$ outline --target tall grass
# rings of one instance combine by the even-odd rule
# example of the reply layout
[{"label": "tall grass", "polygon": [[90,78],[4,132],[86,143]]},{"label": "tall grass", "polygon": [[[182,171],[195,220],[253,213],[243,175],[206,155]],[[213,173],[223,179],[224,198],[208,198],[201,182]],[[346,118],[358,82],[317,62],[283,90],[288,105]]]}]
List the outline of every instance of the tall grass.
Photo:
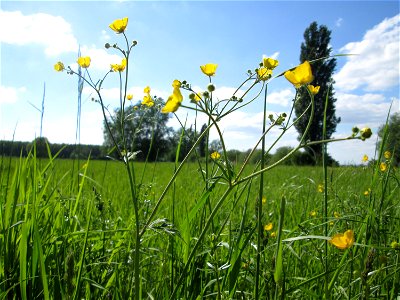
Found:
[{"label": "tall grass", "polygon": [[[32,152],[28,158],[4,160],[1,171],[1,192],[2,200],[0,258],[3,266],[0,279],[1,299],[65,298],[102,298],[107,297],[126,299],[133,295],[132,268],[134,251],[132,240],[132,209],[129,195],[126,191],[127,179],[120,176],[123,167],[116,162],[88,161],[78,170],[79,180],[70,183],[70,162],[56,159],[38,160]],[[388,172],[376,174],[376,166],[328,168],[327,192],[330,196],[327,222],[320,204],[324,195],[318,191],[318,184],[324,181],[322,171],[312,167],[280,167],[272,170],[265,185],[266,204],[262,204],[263,224],[274,223],[273,231],[264,231],[260,254],[260,269],[259,298],[319,298],[325,294],[324,282],[329,273],[328,293],[330,299],[355,298],[379,298],[393,299],[399,292],[399,250],[390,245],[399,239],[399,173],[391,168]],[[236,188],[213,216],[213,224],[205,232],[202,209],[208,198],[213,209],[224,190],[224,186],[217,183],[210,194],[196,184],[202,178],[197,164],[188,164],[176,179],[174,193],[169,194],[142,239],[141,288],[142,298],[167,299],[175,288],[175,298],[195,299],[203,297],[245,299],[253,298],[257,255],[257,217],[256,201],[259,191],[257,179],[242,188]],[[174,169],[174,163],[149,164],[144,171],[146,176],[154,180],[141,188],[142,199],[140,215],[147,216]],[[329,245],[326,255],[324,243],[330,236],[351,227],[356,234],[356,245],[343,252]],[[188,257],[202,232],[204,237],[189,262]],[[177,286],[180,274],[184,274],[181,285]],[[137,170],[144,168],[144,164],[136,163]],[[323,233],[328,221],[328,236]],[[318,212],[316,216],[310,217],[311,210]],[[172,214],[174,209],[174,224],[169,218]],[[282,210],[283,195],[286,205]],[[335,217],[334,212],[340,213],[340,217]],[[370,187],[371,193],[364,195]]]}]

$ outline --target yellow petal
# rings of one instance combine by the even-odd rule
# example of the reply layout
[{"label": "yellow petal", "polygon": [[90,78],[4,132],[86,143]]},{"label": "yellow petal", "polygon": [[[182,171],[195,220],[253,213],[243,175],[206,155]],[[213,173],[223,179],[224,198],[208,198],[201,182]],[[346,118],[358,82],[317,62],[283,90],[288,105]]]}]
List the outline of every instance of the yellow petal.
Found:
[{"label": "yellow petal", "polygon": [[200,65],[201,70],[204,74],[208,76],[212,76],[215,75],[216,70],[218,66],[217,64],[208,63],[208,64],[201,66]]},{"label": "yellow petal", "polygon": [[65,68],[63,63],[62,62],[58,62],[54,65],[54,69],[59,72],[63,71]]},{"label": "yellow petal", "polygon": [[290,82],[297,88],[305,84],[307,84],[313,81],[314,77],[313,78],[311,67],[308,61],[305,61],[305,62],[296,67],[295,69],[291,71],[292,70],[286,71],[284,75],[286,79]]},{"label": "yellow petal", "polygon": [[265,67],[260,67],[257,71],[259,79],[263,81],[265,81],[271,78],[272,72],[272,70]]},{"label": "yellow petal", "polygon": [[108,26],[117,33],[121,33],[124,32],[127,26],[128,22],[128,18],[126,17],[122,19],[118,19],[113,22]]},{"label": "yellow petal", "polygon": [[263,58],[263,65],[264,67],[272,70],[273,69],[279,65],[279,61],[271,58]]},{"label": "yellow petal", "polygon": [[175,112],[179,107],[181,102],[176,99],[177,98],[173,95],[170,95],[165,105],[160,112],[165,113]]}]

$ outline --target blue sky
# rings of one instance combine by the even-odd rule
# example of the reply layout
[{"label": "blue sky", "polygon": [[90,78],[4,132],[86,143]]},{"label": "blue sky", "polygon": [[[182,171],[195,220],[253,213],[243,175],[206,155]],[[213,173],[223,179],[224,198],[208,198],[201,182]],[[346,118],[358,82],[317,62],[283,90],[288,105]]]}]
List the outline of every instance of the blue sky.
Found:
[{"label": "blue sky", "polygon": [[[91,75],[93,79],[101,78],[109,68],[109,64],[121,62],[118,53],[104,48],[105,43],[124,42],[108,26],[114,19],[129,17],[127,34],[130,39],[138,41],[131,63],[129,89],[137,99],[141,99],[144,86],[150,85],[153,93],[166,99],[171,91],[171,82],[175,79],[186,80],[199,90],[204,90],[209,80],[200,71],[199,66],[209,62],[218,63],[217,75],[213,78],[219,99],[229,98],[233,91],[246,77],[246,70],[256,68],[264,55],[276,57],[280,63],[276,71],[281,72],[298,64],[301,44],[305,28],[313,21],[326,26],[332,31],[331,44],[334,54],[351,53],[359,55],[338,58],[335,81],[337,115],[342,118],[334,137],[347,137],[353,126],[370,126],[375,134],[379,125],[385,122],[390,103],[393,102],[392,112],[399,111],[399,52],[400,18],[398,1],[156,1],[2,1],[0,15],[1,66],[0,90],[0,139],[13,139],[25,141],[33,140],[40,132],[40,112],[32,106],[40,107],[43,95],[43,87],[46,83],[43,135],[53,143],[75,143],[77,103],[77,78],[53,71],[53,64],[59,60],[74,68],[79,46],[83,55],[92,56]],[[243,150],[252,148],[262,131],[262,98],[220,122],[228,148]],[[80,143],[102,144],[102,116],[99,106],[91,101],[91,90],[85,89],[83,94]],[[374,157],[376,134],[368,142],[348,141],[330,145],[329,153],[342,163],[359,163],[363,154]],[[269,84],[269,112],[288,112],[295,90],[282,76]],[[118,105],[117,81],[110,76],[103,92],[110,109]],[[295,145],[297,133],[292,130],[278,146]],[[180,108],[177,115],[184,120],[188,114],[188,124],[194,123],[194,115]],[[266,140],[271,141],[280,133],[274,130]],[[169,125],[177,127],[179,123],[171,117]]]}]

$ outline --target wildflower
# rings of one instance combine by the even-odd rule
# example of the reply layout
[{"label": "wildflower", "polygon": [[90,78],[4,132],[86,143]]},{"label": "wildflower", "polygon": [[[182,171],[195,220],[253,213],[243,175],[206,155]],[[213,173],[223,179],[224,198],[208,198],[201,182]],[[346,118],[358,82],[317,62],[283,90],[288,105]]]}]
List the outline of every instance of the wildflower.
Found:
[{"label": "wildflower", "polygon": [[323,184],[319,184],[317,188],[317,189],[319,193],[323,193],[324,191],[324,185]]},{"label": "wildflower", "polygon": [[400,249],[400,243],[399,243],[395,241],[394,240],[391,244],[391,248],[398,250]]},{"label": "wildflower", "polygon": [[370,138],[372,136],[372,132],[370,128],[369,127],[365,127],[360,130],[360,136],[363,141],[366,139]]},{"label": "wildflower", "polygon": [[270,236],[272,237],[270,238],[275,238],[277,235],[276,231],[272,232],[271,232]]},{"label": "wildflower", "polygon": [[63,63],[59,61],[60,62],[58,62],[54,65],[54,69],[59,72],[63,71],[65,68]]},{"label": "wildflower", "polygon": [[91,62],[91,58],[87,56],[88,57],[80,57],[77,59],[77,63],[83,68],[87,68],[89,67]]},{"label": "wildflower", "polygon": [[369,158],[366,154],[365,154],[362,159],[362,162],[367,162]]},{"label": "wildflower", "polygon": [[150,94],[150,88],[148,85],[146,88],[145,86],[144,93],[146,94],[143,98],[142,105],[147,105],[145,106],[152,107],[154,104],[154,102]]},{"label": "wildflower", "polygon": [[122,59],[122,60],[121,64],[111,64],[111,69],[115,72],[123,72],[126,67],[126,58]]},{"label": "wildflower", "polygon": [[317,216],[317,212],[314,210],[313,210],[309,213],[311,217],[316,217]]},{"label": "wildflower", "polygon": [[215,75],[216,70],[218,66],[217,64],[208,63],[208,64],[200,66],[201,70],[204,74],[208,76],[212,76]]},{"label": "wildflower", "polygon": [[128,94],[127,96],[127,100],[132,100],[133,99],[133,95],[132,94]]},{"label": "wildflower", "polygon": [[385,172],[387,169],[387,164],[385,162],[381,162],[379,166],[379,168],[381,172]]},{"label": "wildflower", "polygon": [[312,73],[311,67],[308,61],[305,61],[305,62],[296,67],[294,70],[290,70],[286,71],[284,75],[286,79],[290,82],[297,88],[305,84],[307,84],[313,81],[314,77]]},{"label": "wildflower", "polygon": [[263,67],[267,68],[268,69],[272,70],[279,65],[279,61],[272,58],[268,58],[264,57],[263,60]]},{"label": "wildflower", "polygon": [[257,69],[257,73],[260,80],[265,81],[271,78],[272,74],[272,70],[265,67],[259,67],[261,68]]},{"label": "wildflower", "polygon": [[118,34],[123,33],[125,30],[127,26],[128,22],[128,18],[126,17],[122,19],[118,19],[113,22],[108,26]]},{"label": "wildflower", "polygon": [[354,234],[353,230],[348,230],[342,234],[341,233],[337,234],[334,235],[329,242],[330,243],[340,249],[346,249],[352,246],[354,242]]},{"label": "wildflower", "polygon": [[333,220],[332,222],[331,220],[329,223],[329,226],[333,226],[334,224]]},{"label": "wildflower", "polygon": [[391,152],[390,151],[386,151],[384,152],[384,156],[386,159],[390,159],[391,157]]},{"label": "wildflower", "polygon": [[307,87],[311,94],[315,95],[319,92],[320,86],[318,86],[308,85]]},{"label": "wildflower", "polygon": [[165,105],[160,112],[165,113],[174,112],[178,109],[180,105],[183,100],[183,97],[180,91],[181,83],[179,80],[174,80],[172,84],[173,88],[173,93],[169,97]]},{"label": "wildflower", "polygon": [[268,223],[270,224],[266,224],[264,227],[264,230],[267,231],[271,231],[273,228],[273,223]]},{"label": "wildflower", "polygon": [[266,204],[267,200],[265,196],[263,196],[262,199],[262,204]]},{"label": "wildflower", "polygon": [[338,212],[334,212],[334,217],[336,218],[340,218],[340,214]]},{"label": "wildflower", "polygon": [[217,152],[216,151],[212,153],[211,152],[211,156],[210,154],[211,159],[215,160],[219,159],[221,155]]},{"label": "wildflower", "polygon": [[364,196],[368,196],[371,192],[371,189],[369,188],[365,191],[364,192]]}]

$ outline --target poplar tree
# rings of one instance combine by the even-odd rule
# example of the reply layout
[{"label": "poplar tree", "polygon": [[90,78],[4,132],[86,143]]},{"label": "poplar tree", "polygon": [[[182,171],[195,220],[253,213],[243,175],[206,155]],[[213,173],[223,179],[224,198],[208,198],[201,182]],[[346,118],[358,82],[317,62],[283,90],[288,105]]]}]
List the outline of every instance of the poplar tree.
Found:
[{"label": "poplar tree", "polygon": [[[335,111],[336,111],[335,105],[336,99],[334,96],[333,80],[332,75],[336,66],[336,58],[330,58],[316,61],[311,63],[311,66],[314,78],[312,85],[320,87],[319,93],[315,95],[314,99],[315,103],[315,109],[312,123],[309,131],[306,137],[307,141],[315,141],[322,140],[323,136],[323,122],[326,97],[328,97],[328,103],[326,115],[326,138],[329,139],[335,131],[337,125],[340,121],[340,117],[336,117]],[[304,41],[301,45],[300,63],[306,61],[310,61],[330,56],[332,51],[330,46],[331,32],[327,27],[323,25],[319,26],[315,21],[304,31]],[[295,114],[297,119],[301,115],[310,103],[310,97],[306,88],[300,88],[297,93],[297,97],[295,105]],[[305,150],[313,157],[316,163],[320,163],[322,158],[322,144],[309,145]],[[299,138],[304,134],[310,116],[310,109],[306,114],[298,120],[295,126],[299,134]]]}]

